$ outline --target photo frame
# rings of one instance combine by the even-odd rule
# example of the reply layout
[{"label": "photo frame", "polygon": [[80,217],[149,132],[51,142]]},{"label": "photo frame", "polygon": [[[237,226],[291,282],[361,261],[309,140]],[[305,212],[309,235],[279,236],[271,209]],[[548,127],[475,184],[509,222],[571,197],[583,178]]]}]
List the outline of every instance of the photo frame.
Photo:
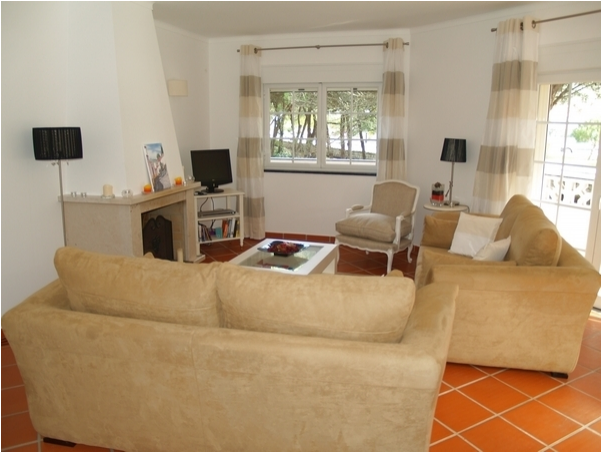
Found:
[{"label": "photo frame", "polygon": [[154,193],[166,189],[171,188],[171,183],[168,172],[166,163],[163,161],[164,157],[164,151],[161,143],[152,143],[144,145],[144,154],[147,167],[152,187]]}]

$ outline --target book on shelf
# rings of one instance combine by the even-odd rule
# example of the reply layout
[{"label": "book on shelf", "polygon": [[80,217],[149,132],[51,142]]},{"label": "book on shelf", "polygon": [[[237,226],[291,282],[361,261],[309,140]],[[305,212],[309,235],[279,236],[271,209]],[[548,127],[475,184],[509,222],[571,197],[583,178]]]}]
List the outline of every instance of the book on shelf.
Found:
[{"label": "book on shelf", "polygon": [[205,224],[199,223],[198,226],[198,233],[199,239],[201,242],[205,242],[213,240],[212,239],[212,235],[210,230]]}]

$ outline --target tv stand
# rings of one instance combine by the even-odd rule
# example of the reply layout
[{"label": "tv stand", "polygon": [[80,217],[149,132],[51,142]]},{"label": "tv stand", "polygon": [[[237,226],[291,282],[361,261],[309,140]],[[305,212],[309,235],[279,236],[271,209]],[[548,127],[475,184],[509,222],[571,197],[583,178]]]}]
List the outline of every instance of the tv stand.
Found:
[{"label": "tv stand", "polygon": [[[201,244],[224,241],[239,240],[242,248],[244,237],[244,192],[226,188],[215,192],[208,192],[204,190],[195,192],[195,202],[196,206],[198,230],[196,247],[198,252]],[[212,231],[216,235],[211,235]]]}]

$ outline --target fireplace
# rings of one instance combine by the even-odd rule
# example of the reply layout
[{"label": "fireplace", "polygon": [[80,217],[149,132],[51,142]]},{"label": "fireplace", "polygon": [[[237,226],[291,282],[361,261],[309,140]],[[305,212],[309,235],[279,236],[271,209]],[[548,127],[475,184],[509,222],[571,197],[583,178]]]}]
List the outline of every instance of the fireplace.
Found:
[{"label": "fireplace", "polygon": [[194,191],[200,189],[199,182],[183,186],[177,186],[159,192],[136,195],[130,198],[116,197],[112,199],[104,199],[99,196],[75,197],[65,197],[65,221],[67,237],[67,245],[108,254],[139,256],[144,255],[143,228],[151,218],[163,217],[172,223],[172,260],[176,251],[181,249],[185,261],[192,262],[201,260],[202,256],[196,246],[196,215],[194,197]]},{"label": "fireplace", "polygon": [[173,244],[172,223],[160,214],[157,218],[151,218],[145,222],[143,229],[143,250],[144,254],[151,253],[156,258],[168,260],[175,260],[173,249]]}]

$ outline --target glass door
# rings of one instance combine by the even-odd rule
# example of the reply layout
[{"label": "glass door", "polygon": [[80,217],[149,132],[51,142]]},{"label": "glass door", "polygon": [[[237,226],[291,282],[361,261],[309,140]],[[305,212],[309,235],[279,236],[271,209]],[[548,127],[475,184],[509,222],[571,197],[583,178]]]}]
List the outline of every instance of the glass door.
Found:
[{"label": "glass door", "polygon": [[[601,190],[599,164],[601,125],[601,83],[593,82],[540,85],[537,121],[537,130],[533,179],[533,188],[531,199],[539,204],[549,219],[555,223],[561,235],[584,256],[599,269],[601,268],[601,223],[600,206]],[[601,299],[598,298],[596,306],[601,308]]]}]

